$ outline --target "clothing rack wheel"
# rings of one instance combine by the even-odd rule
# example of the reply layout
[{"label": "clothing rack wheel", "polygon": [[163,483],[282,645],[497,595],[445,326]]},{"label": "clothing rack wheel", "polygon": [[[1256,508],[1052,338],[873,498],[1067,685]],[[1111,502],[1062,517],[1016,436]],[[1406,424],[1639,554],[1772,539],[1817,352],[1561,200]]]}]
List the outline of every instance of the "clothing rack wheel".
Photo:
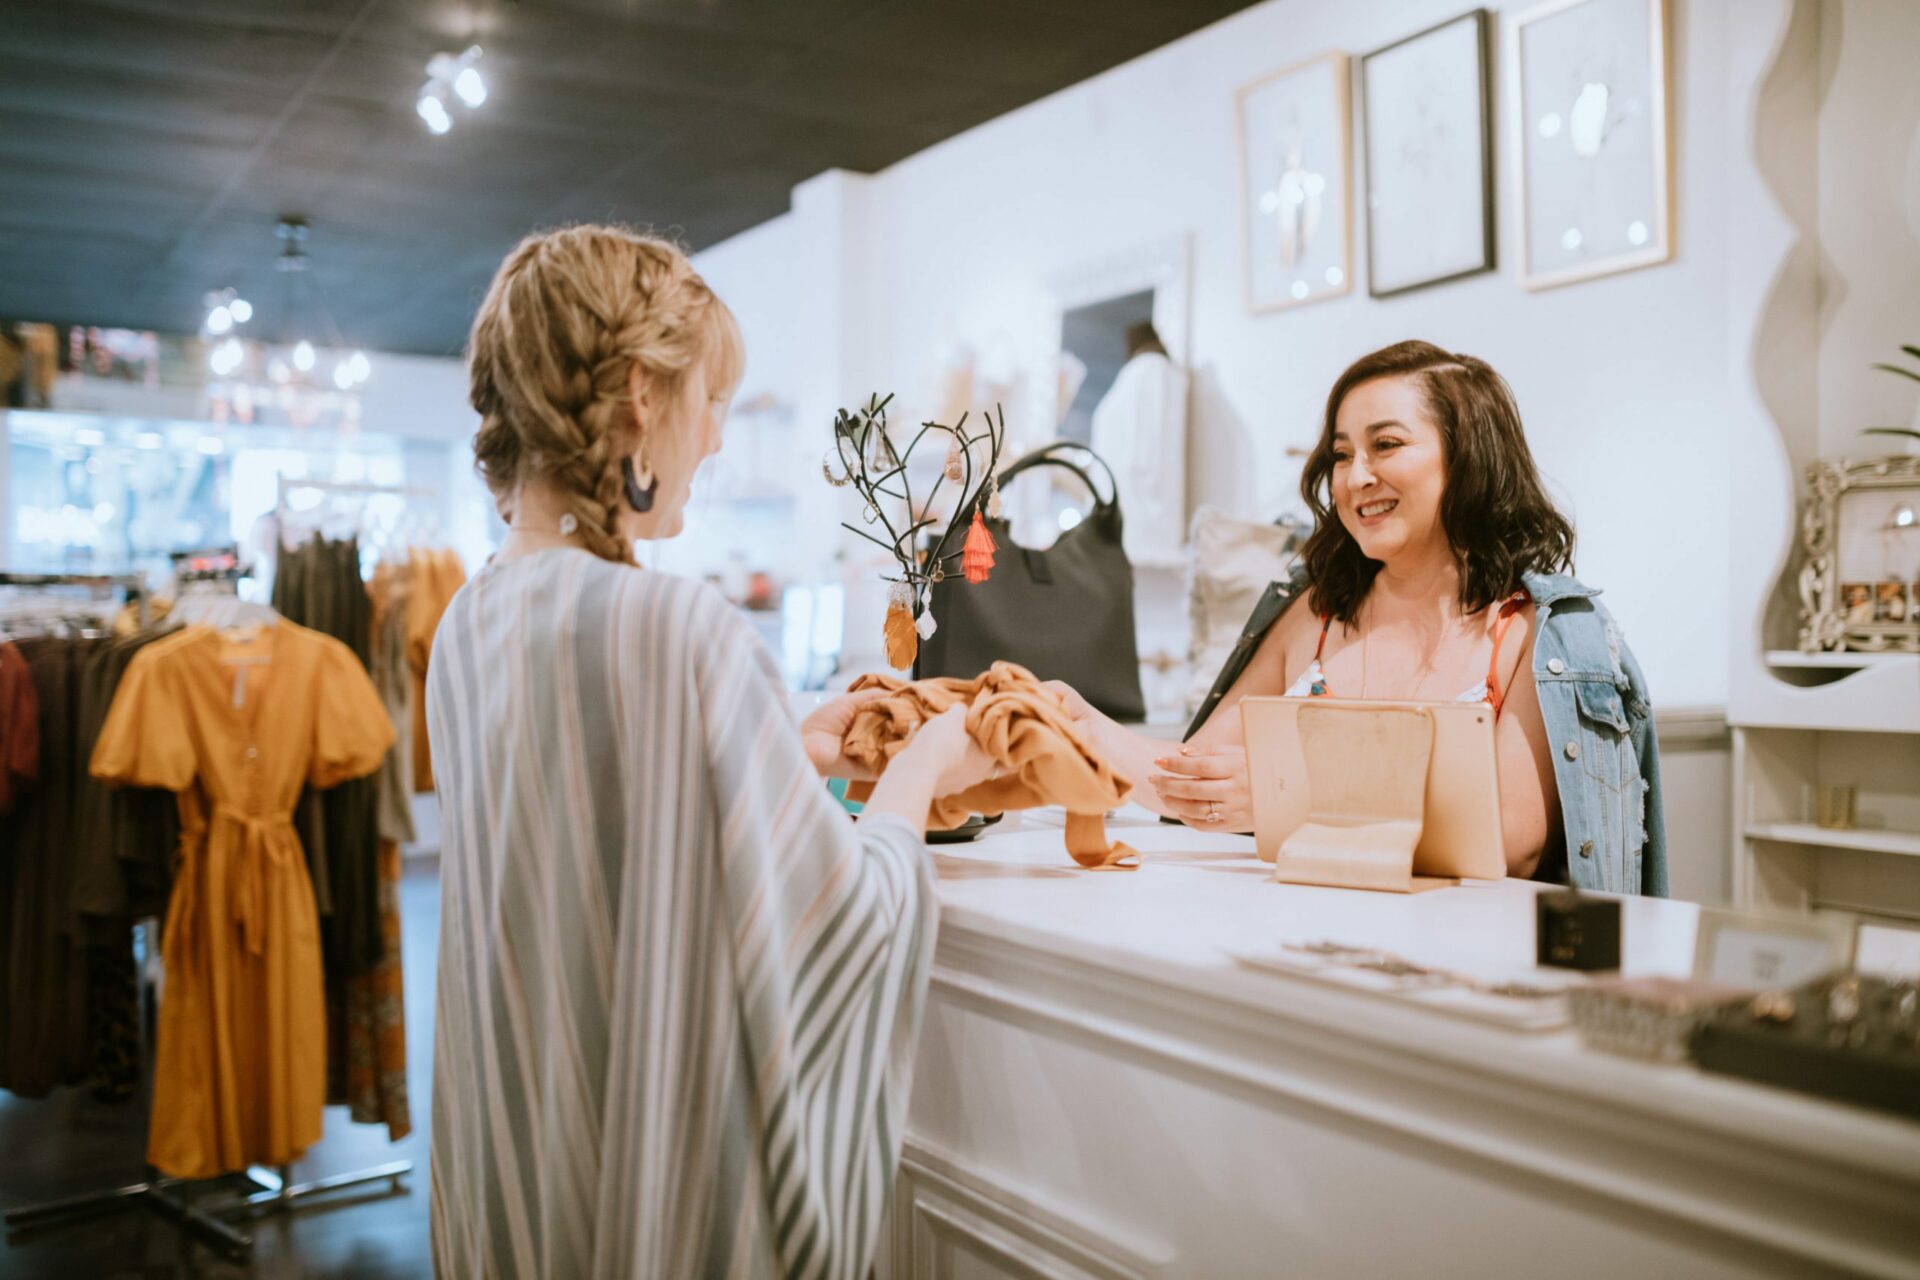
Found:
[{"label": "clothing rack wheel", "polygon": [[386,1195],[405,1194],[406,1188],[402,1179],[413,1171],[412,1161],[398,1161],[361,1170],[329,1176],[302,1183],[292,1182],[290,1167],[284,1165],[272,1170],[258,1165],[249,1167],[245,1176],[258,1190],[244,1196],[229,1208],[246,1208],[256,1217],[266,1213],[292,1211],[301,1207],[303,1201],[343,1189],[386,1181],[390,1184]]},{"label": "clothing rack wheel", "polygon": [[194,1204],[194,1184],[185,1180],[162,1177],[109,1190],[11,1210],[4,1215],[10,1239],[62,1227],[87,1219],[128,1208],[143,1208],[155,1213],[232,1261],[245,1263],[251,1256],[253,1237],[233,1228]]}]

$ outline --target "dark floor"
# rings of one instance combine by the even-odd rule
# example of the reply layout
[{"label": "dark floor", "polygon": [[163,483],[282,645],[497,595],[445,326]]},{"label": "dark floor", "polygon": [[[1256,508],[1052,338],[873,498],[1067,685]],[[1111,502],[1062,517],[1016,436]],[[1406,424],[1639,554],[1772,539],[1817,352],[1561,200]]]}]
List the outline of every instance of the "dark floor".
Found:
[{"label": "dark floor", "polygon": [[[229,1263],[147,1210],[126,1210],[40,1233],[9,1236],[0,1248],[0,1277],[9,1280],[181,1280],[187,1277],[328,1280],[398,1280],[432,1276],[426,1204],[434,971],[438,923],[438,883],[433,862],[409,865],[402,888],[403,939],[407,1008],[410,1102],[415,1131],[398,1144],[388,1142],[385,1127],[350,1124],[344,1107],[327,1110],[325,1138],[292,1170],[295,1182],[404,1159],[416,1165],[403,1195],[389,1195],[383,1183],[355,1202],[355,1190],[341,1191],[333,1203],[264,1218],[251,1224],[254,1244],[251,1266]],[[113,1107],[95,1102],[83,1091],[69,1091],[47,1100],[26,1100],[0,1091],[0,1210],[138,1182],[144,1177],[145,1102]]]}]

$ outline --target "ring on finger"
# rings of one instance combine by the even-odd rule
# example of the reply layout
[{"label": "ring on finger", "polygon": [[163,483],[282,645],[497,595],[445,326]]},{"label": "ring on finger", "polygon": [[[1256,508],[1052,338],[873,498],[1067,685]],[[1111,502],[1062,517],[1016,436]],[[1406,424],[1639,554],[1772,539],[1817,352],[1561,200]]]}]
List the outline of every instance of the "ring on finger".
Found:
[{"label": "ring on finger", "polygon": [[1216,824],[1222,820],[1218,801],[1208,801],[1205,821]]}]

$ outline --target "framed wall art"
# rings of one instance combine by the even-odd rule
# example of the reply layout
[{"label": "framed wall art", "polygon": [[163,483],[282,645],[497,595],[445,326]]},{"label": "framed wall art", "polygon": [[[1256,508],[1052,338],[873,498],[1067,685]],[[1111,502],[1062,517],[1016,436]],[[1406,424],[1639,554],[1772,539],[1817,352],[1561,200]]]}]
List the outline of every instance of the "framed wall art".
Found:
[{"label": "framed wall art", "polygon": [[1242,87],[1236,94],[1242,242],[1248,304],[1256,314],[1342,295],[1351,291],[1351,134],[1348,59],[1343,53],[1328,53]]},{"label": "framed wall art", "polygon": [[1672,159],[1669,111],[1670,65],[1666,0],[1552,0],[1513,19],[1509,44],[1509,92],[1519,169],[1516,196],[1520,281],[1529,289],[1547,288],[1668,261],[1673,256]]},{"label": "framed wall art", "polygon": [[1360,61],[1369,295],[1383,297],[1493,269],[1495,260],[1489,13],[1481,8],[1365,55]]}]

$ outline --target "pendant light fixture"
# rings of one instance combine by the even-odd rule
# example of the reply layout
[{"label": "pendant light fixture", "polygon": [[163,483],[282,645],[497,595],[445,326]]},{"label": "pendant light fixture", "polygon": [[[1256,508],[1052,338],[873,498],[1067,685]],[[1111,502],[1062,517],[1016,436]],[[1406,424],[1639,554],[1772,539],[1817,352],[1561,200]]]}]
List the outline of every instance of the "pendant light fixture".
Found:
[{"label": "pendant light fixture", "polygon": [[357,388],[371,376],[372,363],[364,351],[348,349],[321,298],[307,247],[311,229],[304,217],[282,216],[275,231],[282,248],[274,263],[277,284],[268,314],[260,315],[260,336],[252,343],[243,342],[233,328],[255,318],[256,309],[230,290],[214,296],[205,332],[217,338],[209,352],[209,366],[217,381],[212,391],[215,400],[245,420],[253,416],[254,406],[277,406],[294,425],[310,425],[325,417],[349,424],[358,421]]}]

